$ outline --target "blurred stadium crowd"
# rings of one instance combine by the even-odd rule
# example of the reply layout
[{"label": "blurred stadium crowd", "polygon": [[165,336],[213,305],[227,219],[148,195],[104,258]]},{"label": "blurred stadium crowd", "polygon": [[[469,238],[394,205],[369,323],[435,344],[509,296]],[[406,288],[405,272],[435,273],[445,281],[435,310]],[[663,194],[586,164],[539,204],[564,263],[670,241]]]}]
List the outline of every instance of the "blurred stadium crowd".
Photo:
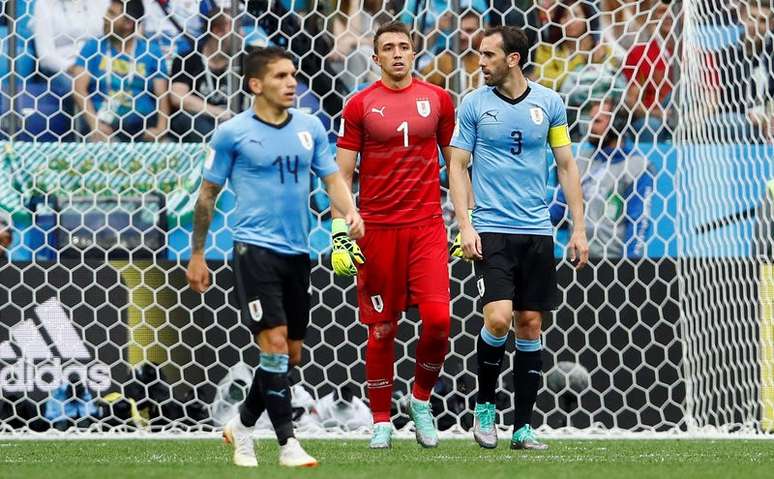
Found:
[{"label": "blurred stadium crowd", "polygon": [[[206,140],[215,126],[246,106],[239,78],[240,55],[252,46],[274,44],[290,49],[300,59],[300,106],[318,114],[331,132],[344,100],[354,90],[375,80],[378,74],[372,61],[372,35],[380,23],[396,18],[414,26],[418,54],[417,74],[454,92],[456,98],[481,84],[476,51],[483,27],[504,23],[524,26],[535,45],[529,70],[531,78],[562,93],[568,105],[576,141],[584,135],[583,124],[574,121],[590,110],[593,103],[605,98],[626,105],[626,122],[643,142],[669,138],[674,115],[670,115],[669,102],[679,71],[676,64],[678,8],[658,1],[583,0],[388,0],[321,2],[306,0],[247,0],[232,6],[231,0],[43,0],[17,1],[13,21],[9,21],[10,2],[5,2],[3,61],[3,134],[17,140],[57,141],[62,140],[178,141],[195,142]],[[15,75],[9,75],[10,56],[15,56]]]},{"label": "blurred stadium crowd", "polygon": [[[421,76],[452,91],[456,98],[481,84],[476,52],[482,28],[503,23],[524,27],[534,44],[529,70],[532,79],[561,93],[568,105],[574,140],[582,139],[592,106],[604,98],[624,107],[627,125],[640,142],[669,140],[677,120],[672,97],[681,74],[679,62],[683,13],[681,2],[654,0],[349,0],[335,1],[289,0],[231,0],[4,0],[0,70],[3,86],[1,111],[3,135],[16,140],[157,140],[194,142],[206,140],[214,127],[247,105],[240,86],[240,55],[251,47],[272,44],[288,48],[300,58],[300,106],[320,115],[330,132],[348,94],[378,78],[371,58],[373,33],[382,22],[396,18],[414,26],[418,56],[415,70]],[[761,110],[774,93],[774,67],[771,62],[772,16],[770,2],[736,2],[720,7],[710,0],[697,2],[699,17],[710,20],[723,45],[707,48],[707,71],[701,73],[711,90],[706,99],[721,129],[739,125],[750,136],[771,136],[771,112]],[[747,81],[762,67],[761,77]]]},{"label": "blurred stadium crowd", "polygon": [[[600,256],[640,256],[653,227],[648,223],[649,201],[658,177],[640,144],[670,143],[678,125],[699,130],[700,143],[770,143],[774,137],[774,31],[771,1],[692,1],[694,31],[689,49],[684,36],[684,2],[663,0],[168,0],[6,0],[0,28],[0,140],[48,142],[206,142],[216,126],[250,105],[240,77],[241,56],[252,47],[274,44],[291,50],[299,60],[299,108],[319,116],[334,142],[340,111],[348,95],[378,79],[378,70],[371,59],[373,34],[381,23],[397,18],[413,27],[417,52],[415,74],[450,91],[457,103],[465,93],[481,85],[477,50],[484,27],[506,23],[523,27],[534,45],[527,71],[529,78],[559,92],[567,105],[571,135],[577,146],[588,211],[593,254]],[[691,86],[680,99],[679,83],[689,75],[681,70],[685,55],[701,55],[701,71],[692,72]],[[560,192],[553,197],[552,220],[560,226],[567,222]],[[450,208],[446,208],[447,224],[453,225]]]}]

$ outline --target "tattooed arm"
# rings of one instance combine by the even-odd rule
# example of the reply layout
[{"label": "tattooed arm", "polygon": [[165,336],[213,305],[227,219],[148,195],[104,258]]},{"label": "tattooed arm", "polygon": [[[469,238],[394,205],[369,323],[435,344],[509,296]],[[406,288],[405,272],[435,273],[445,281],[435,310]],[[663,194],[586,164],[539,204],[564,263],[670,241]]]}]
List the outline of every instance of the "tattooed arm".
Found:
[{"label": "tattooed arm", "polygon": [[202,294],[210,285],[209,271],[204,256],[204,251],[207,235],[211,222],[216,200],[220,191],[222,186],[203,179],[195,207],[194,214],[194,227],[191,246],[192,252],[187,271],[187,277],[190,288]]}]

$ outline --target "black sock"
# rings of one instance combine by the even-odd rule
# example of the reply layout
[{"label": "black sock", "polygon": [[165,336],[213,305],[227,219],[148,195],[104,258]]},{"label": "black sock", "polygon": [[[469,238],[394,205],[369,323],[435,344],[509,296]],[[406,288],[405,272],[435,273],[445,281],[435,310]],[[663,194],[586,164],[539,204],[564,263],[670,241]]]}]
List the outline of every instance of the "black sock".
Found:
[{"label": "black sock", "polygon": [[294,437],[292,417],[291,397],[287,363],[288,355],[261,353],[261,364],[258,369],[258,377],[265,406],[275,431],[276,436],[280,446],[284,446],[289,438]]},{"label": "black sock", "polygon": [[[517,339],[517,347],[515,355],[515,365],[513,371],[514,391],[515,395],[514,402],[515,406],[514,425],[514,432],[525,425],[531,424],[531,417],[534,406],[541,383],[542,373],[542,349],[527,351],[519,350],[519,342],[526,340]],[[539,346],[539,340],[534,340]]]},{"label": "black sock", "polygon": [[507,335],[500,337],[495,336],[483,327],[478,338],[477,345],[478,381],[477,404],[491,403],[495,403],[495,397],[497,382],[501,371],[504,354]]},{"label": "black sock", "polygon": [[251,386],[245,399],[239,409],[241,421],[243,425],[249,428],[253,427],[261,415],[266,410],[259,380],[258,368],[256,368]]}]

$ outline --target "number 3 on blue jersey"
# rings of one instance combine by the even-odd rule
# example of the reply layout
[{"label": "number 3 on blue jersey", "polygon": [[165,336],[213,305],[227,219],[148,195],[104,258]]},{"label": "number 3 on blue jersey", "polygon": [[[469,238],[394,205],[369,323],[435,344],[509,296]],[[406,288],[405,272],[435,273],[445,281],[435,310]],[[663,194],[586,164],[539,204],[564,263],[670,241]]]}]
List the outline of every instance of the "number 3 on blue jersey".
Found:
[{"label": "number 3 on blue jersey", "polygon": [[522,131],[518,130],[511,130],[511,136],[513,139],[515,145],[510,148],[510,152],[515,155],[520,155],[522,152],[522,144],[523,136]]}]

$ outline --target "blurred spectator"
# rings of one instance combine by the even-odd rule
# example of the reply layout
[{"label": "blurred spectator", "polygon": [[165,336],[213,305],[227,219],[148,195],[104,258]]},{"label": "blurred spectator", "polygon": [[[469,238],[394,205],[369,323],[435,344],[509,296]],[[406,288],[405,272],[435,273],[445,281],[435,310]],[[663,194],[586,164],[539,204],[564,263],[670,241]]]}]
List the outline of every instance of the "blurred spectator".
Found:
[{"label": "blurred spectator", "polygon": [[549,5],[545,2],[541,3],[544,13],[551,16],[545,32],[545,41],[537,46],[533,59],[534,69],[528,73],[531,78],[550,88],[560,92],[566,103],[571,136],[574,141],[578,141],[587,133],[580,128],[585,123],[577,121],[581,112],[589,110],[591,104],[606,98],[610,98],[617,102],[623,95],[626,87],[626,80],[617,73],[617,66],[611,50],[607,45],[599,42],[592,26],[592,19],[597,18],[597,13],[589,3],[581,0],[562,0]]},{"label": "blurred spectator", "polygon": [[627,89],[627,83],[625,77],[613,69],[611,65],[604,63],[590,63],[578,67],[573,71],[568,73],[563,81],[559,92],[565,100],[568,122],[570,126],[570,134],[573,141],[579,141],[588,133],[584,129],[589,119],[582,114],[588,112],[593,104],[605,99],[609,99],[617,104],[623,97]]},{"label": "blurred spectator", "polygon": [[76,0],[37,0],[34,6],[30,27],[33,33],[34,44],[40,73],[47,78],[53,78],[60,74],[65,73],[73,66],[78,55],[87,39],[100,37],[103,32],[104,15],[108,8],[110,0],[94,0],[87,2]]},{"label": "blurred spectator", "polygon": [[[266,41],[292,52],[298,59],[298,79],[306,83],[313,92],[326,103],[324,107],[328,112],[338,114],[341,109],[341,96],[334,94],[334,82],[331,75],[321,74],[324,68],[323,61],[331,52],[334,42],[331,32],[326,30],[326,26],[331,28],[335,20],[327,14],[333,2],[314,2],[315,10],[299,10],[299,4],[306,8],[313,3],[308,0],[298,2],[294,0],[271,1],[265,0],[248,0],[247,5],[249,18],[253,20],[252,25],[244,24],[250,45],[259,45],[252,41],[252,34],[259,31],[266,34]],[[345,2],[340,2],[338,11],[343,11]]]},{"label": "blurred spectator", "polygon": [[[450,13],[453,6],[451,0],[400,0],[398,1],[392,1],[392,7],[395,11],[400,12],[400,21],[410,25],[418,31],[425,33],[437,28],[443,29],[444,26],[448,26],[450,30],[452,25],[443,23],[446,19],[441,18]],[[459,8],[459,11],[469,10],[474,10],[480,14],[484,14],[490,7],[490,0],[459,0],[455,6]],[[524,2],[524,0],[516,0],[515,3]]]},{"label": "blurred spectator", "polygon": [[[170,100],[172,108],[176,112],[171,121],[171,131],[185,142],[200,142],[208,140],[217,123],[227,120],[233,116],[229,108],[229,102],[234,95],[238,96],[237,103],[241,112],[243,100],[240,78],[235,74],[238,70],[239,61],[238,52],[232,51],[231,35],[234,30],[234,23],[230,15],[222,10],[213,10],[207,17],[209,28],[207,33],[197,50],[185,56],[177,56],[173,63],[171,75],[171,91]],[[237,43],[241,48],[241,40]]]},{"label": "blurred spectator", "polygon": [[86,136],[89,141],[104,141],[108,139],[156,141],[161,138],[166,130],[169,112],[167,93],[167,70],[160,51],[139,35],[140,21],[144,13],[141,0],[112,0],[105,19],[105,33],[102,38],[88,41],[84,46],[74,68],[76,104],[84,114],[86,125]]},{"label": "blurred spectator", "polygon": [[332,28],[331,32],[335,41],[334,47],[327,57],[326,62],[327,69],[336,79],[336,90],[345,95],[355,90],[358,85],[372,82],[378,78],[378,70],[371,60],[373,52],[373,34],[378,28],[380,24],[391,19],[391,13],[383,9],[383,2],[379,0],[364,0],[361,5],[357,0],[341,1],[339,12],[333,17]]},{"label": "blurred spectator", "polygon": [[196,40],[206,33],[207,25],[203,18],[212,11],[223,8],[229,11],[231,6],[231,0],[142,0],[146,14],[143,22],[145,35],[149,39],[158,43],[167,60],[171,60],[174,56],[187,54],[195,48]]},{"label": "blurred spectator", "polygon": [[24,87],[24,93],[17,103],[17,108],[21,108],[25,118],[25,123],[21,139],[29,141],[35,139],[43,141],[71,140],[72,131],[72,118],[74,114],[73,91],[73,80],[69,72],[86,40],[101,36],[103,29],[103,17],[111,0],[97,0],[90,2],[74,0],[38,0],[34,5],[29,25],[31,32],[31,65],[37,65],[35,73],[30,72]]},{"label": "blurred spectator", "polygon": [[740,22],[744,30],[741,41],[712,54],[709,58],[712,74],[710,82],[715,90],[717,98],[714,107],[716,113],[712,120],[712,130],[723,132],[720,139],[728,141],[774,141],[774,43],[771,32],[774,29],[771,6],[767,4],[744,4],[740,2],[737,7]]},{"label": "blurred spectator", "polygon": [[448,49],[434,57],[433,61],[422,69],[421,73],[429,82],[456,93],[463,93],[479,87],[481,83],[478,49],[481,41],[481,16],[476,11],[468,10],[461,16],[459,27],[457,31],[459,46],[458,53]]},{"label": "blurred spectator", "polygon": [[489,8],[489,0],[459,0],[455,5],[449,0],[404,0],[393,2],[395,11],[400,13],[399,17],[402,22],[411,26],[413,31],[419,34],[415,39],[415,47],[420,54],[416,61],[419,69],[424,69],[428,63],[432,60],[434,55],[455,46],[448,43],[454,31],[455,25],[455,12],[452,11],[452,7],[457,7],[459,12],[467,10],[473,10],[484,16]]},{"label": "blurred spectator", "polygon": [[[544,11],[541,7],[541,2],[534,0],[491,0],[491,8],[485,18],[485,26],[508,25],[516,26],[522,28],[527,35],[531,45],[537,44],[539,29],[547,18],[541,18]],[[525,72],[529,73],[530,64],[528,63]],[[542,0],[550,3],[553,4],[554,0]]]},{"label": "blurred spectator", "polygon": [[590,4],[581,0],[562,0],[550,9],[551,19],[544,41],[537,46],[533,57],[534,70],[531,74],[531,78],[547,87],[558,91],[568,73],[590,63],[602,64],[612,59],[612,53],[608,46],[597,41],[591,27],[591,20],[596,17],[596,12]]},{"label": "blurred spectator", "polygon": [[626,55],[623,72],[629,82],[626,94],[626,103],[633,116],[633,129],[638,133],[638,141],[649,142],[667,137],[669,132],[665,124],[667,103],[671,94],[676,75],[674,65],[676,58],[674,54],[676,47],[675,35],[673,29],[675,21],[674,12],[675,8],[663,3],[659,3],[651,9],[647,20],[643,26],[647,40],[635,43]]},{"label": "blurred spectator", "polygon": [[[577,156],[577,160],[582,180],[582,187],[585,205],[587,235],[589,239],[590,254],[594,257],[642,257],[645,252],[645,245],[651,233],[650,203],[654,185],[654,174],[648,160],[633,147],[628,137],[628,115],[623,108],[614,113],[613,103],[609,100],[595,104],[590,112],[592,118],[586,143]],[[552,223],[566,227],[566,200],[562,191],[558,190],[556,201],[550,207]]]},{"label": "blurred spectator", "polygon": [[651,11],[660,4],[667,3],[660,0],[600,0],[601,14],[601,28],[604,41],[612,48],[614,56],[618,58],[624,58],[635,43],[641,43],[649,41],[646,25]]},{"label": "blurred spectator", "polygon": [[0,211],[0,265],[8,262],[10,258],[9,250],[13,242],[13,234],[11,216],[10,214],[4,211]]}]

